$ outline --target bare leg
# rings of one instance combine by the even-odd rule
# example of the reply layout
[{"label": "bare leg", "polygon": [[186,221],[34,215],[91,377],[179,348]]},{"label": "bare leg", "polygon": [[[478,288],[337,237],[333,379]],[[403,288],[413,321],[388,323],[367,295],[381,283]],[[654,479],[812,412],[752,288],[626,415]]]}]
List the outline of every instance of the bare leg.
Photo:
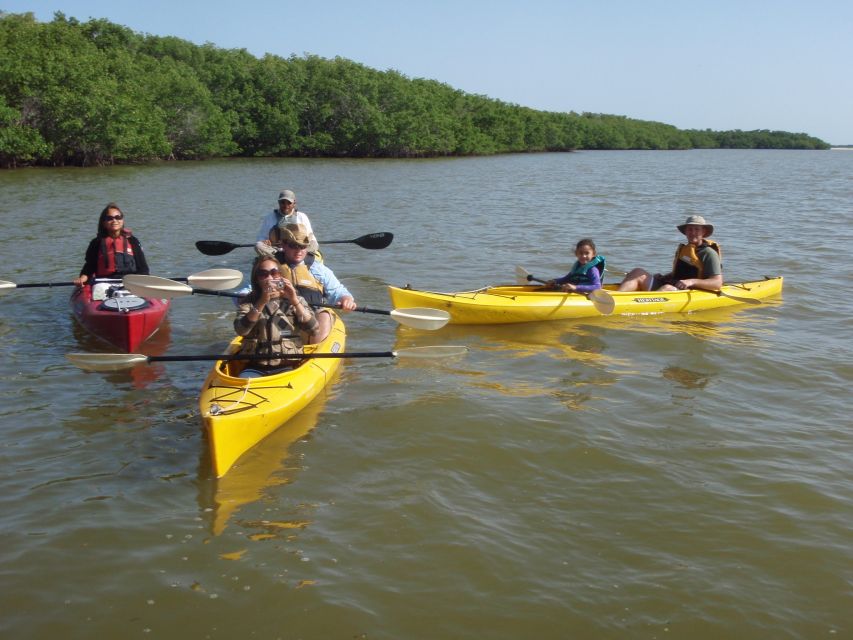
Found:
[{"label": "bare leg", "polygon": [[324,310],[318,310],[316,316],[319,326],[318,332],[311,337],[308,344],[317,344],[326,338],[330,333],[332,325],[332,317],[330,313]]},{"label": "bare leg", "polygon": [[618,287],[618,291],[648,291],[653,279],[653,275],[643,269],[635,268],[628,273]]}]

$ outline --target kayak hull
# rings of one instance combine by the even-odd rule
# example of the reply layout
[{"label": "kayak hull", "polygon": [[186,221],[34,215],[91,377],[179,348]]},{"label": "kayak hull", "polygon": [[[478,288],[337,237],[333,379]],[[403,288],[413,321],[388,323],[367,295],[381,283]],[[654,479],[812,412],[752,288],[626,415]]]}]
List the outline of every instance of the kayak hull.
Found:
[{"label": "kayak hull", "polygon": [[[325,389],[341,365],[340,358],[305,359],[296,369],[272,375],[253,378],[239,378],[239,374],[246,365],[245,361],[217,361],[205,381],[200,394],[199,405],[209,446],[213,471],[218,478],[224,476],[240,457],[292,418]],[[332,329],[326,340],[317,345],[306,345],[305,353],[344,353],[346,334],[342,320],[335,314]],[[228,353],[237,353],[240,349],[242,340],[239,336],[230,343]]]},{"label": "kayak hull", "polygon": [[[475,291],[444,293],[389,286],[389,294],[394,308],[427,307],[448,311],[451,316],[450,324],[502,324],[597,317],[602,315],[585,295],[546,290],[543,286],[521,285],[491,287]],[[742,304],[747,300],[761,300],[780,293],[783,285],[783,277],[774,277],[762,280],[724,285],[722,292],[732,297],[707,291],[691,290],[668,292],[617,292],[615,284],[604,287],[615,301],[613,315],[625,315],[693,312]]]},{"label": "kayak hull", "polygon": [[93,288],[88,285],[75,288],[70,298],[71,310],[81,326],[97,337],[125,352],[134,352],[160,328],[170,306],[170,301],[166,299],[142,298],[128,294],[104,299],[93,299]]}]

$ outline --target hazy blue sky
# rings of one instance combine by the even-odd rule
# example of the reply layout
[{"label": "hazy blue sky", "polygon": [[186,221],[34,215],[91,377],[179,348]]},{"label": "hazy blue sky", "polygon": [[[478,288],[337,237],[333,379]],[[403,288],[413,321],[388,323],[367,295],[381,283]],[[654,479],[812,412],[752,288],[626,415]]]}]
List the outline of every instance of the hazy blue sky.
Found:
[{"label": "hazy blue sky", "polygon": [[0,10],[16,13],[32,11],[40,21],[51,21],[55,10],[79,19],[104,18],[143,33],[176,36],[199,44],[209,42],[224,48],[244,48],[253,54],[341,56],[379,70],[396,69],[407,76],[439,80],[461,90],[543,110],[607,113],[663,122],[682,128],[768,129],[810,133],[832,144],[853,144],[853,0],[455,0],[355,0],[351,1],[225,0],[0,0]]}]

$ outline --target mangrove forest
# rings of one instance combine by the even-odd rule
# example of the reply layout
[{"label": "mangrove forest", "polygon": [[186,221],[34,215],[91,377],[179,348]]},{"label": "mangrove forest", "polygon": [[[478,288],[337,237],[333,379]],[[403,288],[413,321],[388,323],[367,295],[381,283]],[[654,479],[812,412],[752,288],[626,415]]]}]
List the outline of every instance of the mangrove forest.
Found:
[{"label": "mangrove forest", "polygon": [[372,157],[401,158],[576,150],[679,150],[697,148],[827,149],[827,143],[805,134],[763,130],[743,131],[682,130],[667,124],[607,114],[540,111],[457,90],[439,81],[407,77],[395,70],[379,71],[344,58],[327,59],[311,55],[283,57],[268,54],[259,58],[244,50],[223,49],[209,43],[200,46],[178,38],[136,33],[129,28],[99,19],[82,22],[57,12],[51,22],[38,22],[32,14],[0,13],[0,166],[8,168],[30,165],[100,165],[170,159],[201,159],[219,157]]}]

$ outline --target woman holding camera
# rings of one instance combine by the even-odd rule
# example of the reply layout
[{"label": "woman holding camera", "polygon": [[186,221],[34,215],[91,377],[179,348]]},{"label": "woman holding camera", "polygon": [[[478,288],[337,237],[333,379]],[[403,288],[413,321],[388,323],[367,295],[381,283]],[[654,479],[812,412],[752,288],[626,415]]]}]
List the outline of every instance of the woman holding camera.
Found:
[{"label": "woman holding camera", "polygon": [[294,362],[275,357],[284,354],[298,354],[303,352],[303,346],[318,331],[318,323],[314,311],[297,292],[291,283],[282,277],[280,263],[274,258],[262,257],[255,262],[251,276],[252,292],[240,303],[234,325],[236,333],[243,337],[242,353],[268,354],[271,358],[259,361],[253,361],[252,368],[267,374],[283,368],[287,368]]}]

